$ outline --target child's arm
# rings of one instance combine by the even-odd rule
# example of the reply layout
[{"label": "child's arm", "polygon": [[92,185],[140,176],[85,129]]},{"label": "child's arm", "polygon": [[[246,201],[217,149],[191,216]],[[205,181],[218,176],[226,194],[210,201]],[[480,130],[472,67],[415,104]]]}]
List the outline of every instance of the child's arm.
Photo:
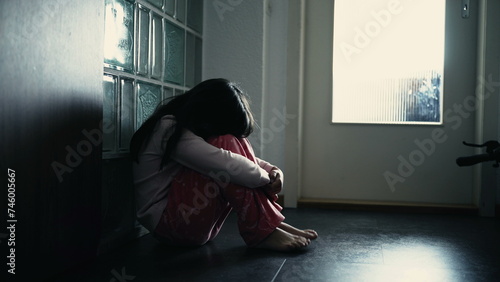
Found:
[{"label": "child's arm", "polygon": [[266,161],[256,157],[257,164],[263,169],[265,170],[269,173],[274,169],[279,169],[275,166],[274,166]]},{"label": "child's arm", "polygon": [[186,130],[171,156],[173,160],[189,168],[220,181],[225,181],[251,188],[256,188],[268,184],[270,180],[268,171],[264,168],[241,155],[222,149],[216,147],[208,143],[200,137]]}]

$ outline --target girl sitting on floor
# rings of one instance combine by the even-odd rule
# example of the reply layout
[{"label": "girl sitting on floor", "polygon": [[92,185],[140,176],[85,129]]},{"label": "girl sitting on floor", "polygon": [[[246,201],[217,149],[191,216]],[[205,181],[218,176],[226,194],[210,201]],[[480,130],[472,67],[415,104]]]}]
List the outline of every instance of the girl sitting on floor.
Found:
[{"label": "girl sitting on floor", "polygon": [[230,211],[235,209],[238,219],[238,226],[240,234],[248,246],[283,251],[298,249],[308,246],[311,239],[317,238],[317,233],[311,229],[300,230],[283,222],[284,216],[279,212],[283,209],[276,203],[277,195],[282,189],[283,175],[280,169],[256,157],[247,138],[253,130],[254,122],[246,97],[236,85],[224,79],[210,79],[199,84],[184,94],[172,98],[167,104],[159,106],[149,119],[147,119],[134,135],[131,142],[131,154],[134,160],[133,170],[138,220],[159,240],[168,244],[189,246],[202,245],[216,237]]}]

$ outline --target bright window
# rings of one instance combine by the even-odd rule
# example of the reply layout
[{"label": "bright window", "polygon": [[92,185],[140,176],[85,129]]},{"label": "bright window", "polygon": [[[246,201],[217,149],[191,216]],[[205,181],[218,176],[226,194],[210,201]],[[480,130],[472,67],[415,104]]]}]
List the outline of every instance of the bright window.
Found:
[{"label": "bright window", "polygon": [[336,0],[334,8],[333,80],[332,119],[333,123],[427,124],[442,124],[445,15],[445,0]]}]

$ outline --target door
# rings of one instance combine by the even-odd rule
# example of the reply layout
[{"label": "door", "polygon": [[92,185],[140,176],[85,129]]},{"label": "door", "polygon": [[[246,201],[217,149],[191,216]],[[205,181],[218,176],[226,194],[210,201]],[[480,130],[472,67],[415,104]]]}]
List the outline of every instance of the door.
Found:
[{"label": "door", "polygon": [[[474,200],[473,191],[473,168],[459,168],[455,163],[456,157],[473,152],[463,147],[462,141],[474,141],[474,93],[476,85],[477,2],[471,1],[468,17],[462,18],[462,1],[448,0],[446,4],[444,69],[442,111],[443,122],[435,124],[388,124],[332,123],[332,85],[335,81],[332,77],[334,1],[306,1],[305,50],[302,139],[301,180],[299,198],[360,201],[405,202],[435,204],[472,204]],[[387,1],[381,8],[373,7],[372,13],[395,6],[399,12],[391,24],[397,24],[397,17],[404,18],[411,9],[411,1]],[[366,47],[369,53],[377,38],[373,38],[372,44]],[[420,16],[422,22],[426,20],[425,13]]]}]

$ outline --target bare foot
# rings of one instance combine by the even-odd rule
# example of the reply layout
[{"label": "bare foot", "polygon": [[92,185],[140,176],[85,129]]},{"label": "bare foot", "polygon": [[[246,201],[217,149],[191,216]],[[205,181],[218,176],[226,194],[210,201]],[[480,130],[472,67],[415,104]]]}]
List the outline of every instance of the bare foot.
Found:
[{"label": "bare foot", "polygon": [[299,249],[308,246],[310,242],[310,240],[304,237],[292,234],[283,230],[277,227],[265,240],[256,246],[256,248],[261,248],[279,251],[290,251]]},{"label": "bare foot", "polygon": [[309,229],[303,229],[305,230],[298,229],[284,222],[282,222],[278,227],[289,233],[300,236],[310,239],[316,239],[318,236],[317,232],[313,230]]}]

